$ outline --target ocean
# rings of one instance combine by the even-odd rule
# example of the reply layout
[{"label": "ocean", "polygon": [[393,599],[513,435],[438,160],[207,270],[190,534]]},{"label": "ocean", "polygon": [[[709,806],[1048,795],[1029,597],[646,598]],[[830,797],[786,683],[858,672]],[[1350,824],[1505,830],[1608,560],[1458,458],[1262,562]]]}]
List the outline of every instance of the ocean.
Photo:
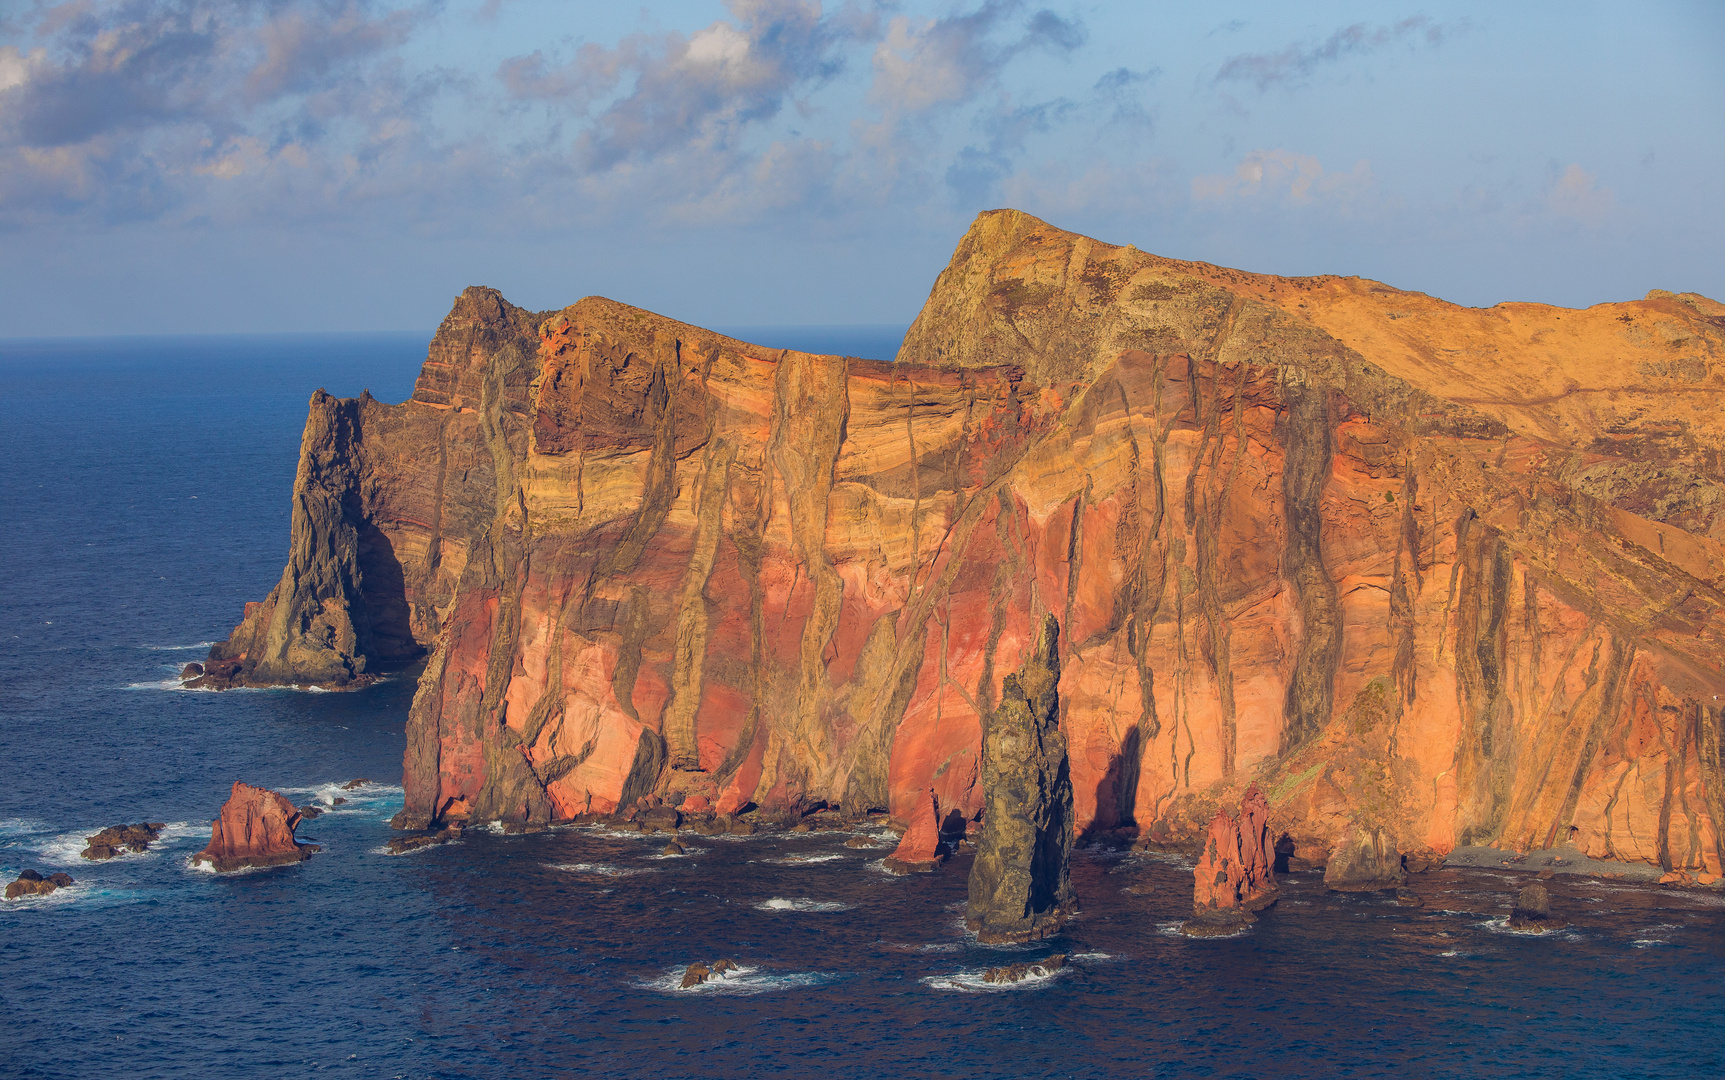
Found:
[{"label": "ocean", "polygon": [[[893,878],[878,865],[890,847],[847,848],[845,833],[683,839],[687,854],[667,857],[659,840],[579,828],[510,836],[475,829],[457,844],[388,856],[411,681],[397,679],[354,693],[180,691],[173,676],[273,587],[285,558],[299,437],[311,391],[405,399],[425,353],[424,335],[297,335],[0,342],[0,872],[66,870],[77,883],[46,898],[0,903],[0,1075],[41,1077],[448,1077],[621,1076],[1692,1077],[1725,1075],[1725,913],[1719,896],[1565,876],[1548,883],[1570,930],[1537,938],[1508,933],[1503,920],[1525,873],[1450,869],[1414,879],[1426,906],[1399,909],[1390,895],[1331,895],[1313,874],[1288,875],[1281,902],[1240,938],[1190,941],[1175,931],[1191,904],[1191,864],[1175,856],[1080,851],[1072,871],[1083,912],[1059,938],[1023,947],[979,947],[961,928],[968,856],[927,875]],[[303,864],[222,877],[189,867],[235,779],[333,807],[299,831],[324,850]],[[748,327],[725,331],[770,346],[891,358],[902,327]],[[78,858],[84,837],[109,824],[167,821],[165,840],[149,853],[93,865]],[[986,967],[1054,953],[1070,957],[1055,976],[997,989],[980,981]],[[685,993],[675,979],[690,962],[724,957],[742,965],[737,977]]]}]

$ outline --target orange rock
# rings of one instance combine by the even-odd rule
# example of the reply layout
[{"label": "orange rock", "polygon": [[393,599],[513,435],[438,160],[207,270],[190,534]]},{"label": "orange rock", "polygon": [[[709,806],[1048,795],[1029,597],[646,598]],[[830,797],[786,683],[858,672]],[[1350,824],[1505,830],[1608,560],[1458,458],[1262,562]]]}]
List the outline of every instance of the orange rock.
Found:
[{"label": "orange rock", "polygon": [[350,687],[417,658],[427,663],[408,723],[402,825],[491,820],[536,824],[616,811],[648,793],[702,793],[719,813],[789,812],[819,801],[906,818],[928,791],[963,820],[978,814],[981,727],[1045,613],[1062,621],[1060,697],[1079,836],[1130,828],[1189,847],[1254,778],[1301,859],[1322,863],[1369,807],[1380,843],[1429,867],[1465,843],[1529,852],[1571,843],[1588,855],[1720,875],[1725,677],[1725,306],[1689,293],[1571,310],[1527,303],[1471,309],[1353,277],[1281,278],[1168,259],[1066,233],[1015,211],[982,214],[958,246],[892,364],[761,348],[599,297],[533,314],[480,287],[463,292],[434,338],[412,399],[399,405],[314,395],[302,444],[289,567],[204,668],[213,685],[307,682]]},{"label": "orange rock", "polygon": [[236,781],[218,817],[213,821],[211,843],[193,857],[194,864],[209,862],[216,871],[224,873],[252,867],[264,867],[304,861],[321,848],[316,845],[297,842],[293,835],[302,815],[284,795]]},{"label": "orange rock", "polygon": [[1239,819],[1220,808],[1210,825],[1202,855],[1194,871],[1194,918],[1212,921],[1249,921],[1249,914],[1276,903],[1279,892],[1274,873],[1274,851],[1268,828],[1269,811],[1265,798],[1254,783],[1242,802]]},{"label": "orange rock", "polygon": [[921,798],[915,800],[907,828],[894,852],[884,860],[885,867],[893,873],[901,875],[917,872],[931,872],[944,858],[940,848],[938,801],[930,790]]}]

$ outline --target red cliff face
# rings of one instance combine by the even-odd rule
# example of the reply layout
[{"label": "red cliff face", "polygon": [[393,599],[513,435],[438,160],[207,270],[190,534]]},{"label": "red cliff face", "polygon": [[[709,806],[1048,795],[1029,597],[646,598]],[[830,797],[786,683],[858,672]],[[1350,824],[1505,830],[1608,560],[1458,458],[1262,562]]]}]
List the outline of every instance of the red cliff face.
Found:
[{"label": "red cliff face", "polygon": [[212,837],[208,846],[192,858],[195,864],[207,862],[218,872],[225,873],[252,867],[264,867],[304,861],[319,848],[315,845],[297,842],[293,834],[302,816],[286,797],[262,788],[235,781],[229,798],[212,824]]},{"label": "red cliff face", "polygon": [[1516,303],[1469,310],[1358,278],[1270,278],[1111,247],[1006,210],[977,219],[891,364],[763,349],[602,299],[535,315],[469,288],[439,330],[412,400],[397,406],[314,395],[302,452],[288,569],[215,656],[234,682],[350,684],[424,654],[427,662],[408,725],[403,825],[487,819],[544,822],[631,805],[642,795],[741,807],[885,809],[903,823],[932,789],[942,815],[977,816],[981,725],[1048,612],[1061,623],[1059,699],[1080,836],[1126,827],[1196,848],[1215,812],[1256,782],[1267,798],[1271,832],[1316,864],[1366,830],[1387,850],[1443,854],[1462,842],[1533,848],[1571,840],[1593,855],[1720,873],[1719,823],[1725,819],[1725,307],[1688,293],[1576,311]]}]

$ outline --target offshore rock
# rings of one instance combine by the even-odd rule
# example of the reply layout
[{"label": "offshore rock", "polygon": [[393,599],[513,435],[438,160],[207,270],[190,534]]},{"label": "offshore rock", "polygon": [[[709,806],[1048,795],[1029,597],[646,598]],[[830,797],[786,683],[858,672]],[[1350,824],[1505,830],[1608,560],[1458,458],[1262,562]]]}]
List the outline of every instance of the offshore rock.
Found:
[{"label": "offshore rock", "polygon": [[1059,729],[1059,624],[1052,614],[1045,616],[1035,649],[1016,674],[1004,678],[1000,704],[991,712],[983,734],[981,777],[984,794],[983,826],[969,880],[966,926],[984,943],[1034,940],[1054,934],[1078,906],[1070,883],[1069,863],[1073,841],[1073,801],[1066,742]]},{"label": "offshore rock", "polygon": [[86,838],[87,846],[80,854],[82,858],[93,861],[107,860],[129,851],[135,853],[144,853],[149,849],[149,845],[158,839],[165,823],[145,823],[129,825],[123,824],[108,827]]},{"label": "offshore rock", "polygon": [[45,876],[32,869],[24,869],[16,880],[7,885],[4,894],[6,901],[29,896],[47,895],[59,888],[74,884],[74,879],[64,872]]},{"label": "offshore rock", "polygon": [[1289,866],[1316,866],[1367,817],[1409,850],[1442,858],[1461,844],[1524,851],[1572,844],[1587,855],[1718,875],[1725,773],[1725,305],[1688,293],[1571,309],[1519,302],[1469,309],[1358,277],[1285,278],[1166,258],[1064,232],[1014,210],[980,214],[941,273],[894,364],[763,348],[600,297],[532,313],[481,287],[463,292],[436,333],[410,401],[312,397],[293,494],[293,527],[281,580],[204,665],[217,685],[354,683],[423,660],[404,755],[404,827],[492,820],[546,823],[633,806],[641,795],[703,797],[719,815],[796,813],[818,803],[905,820],[929,790],[964,821],[981,811],[981,727],[1051,611],[1062,623],[1060,694],[1078,830],[1088,838],[1127,828],[1195,851],[1215,810],[1256,780],[1295,846]]},{"label": "offshore rock", "polygon": [[1365,892],[1396,889],[1406,884],[1406,876],[1393,837],[1382,827],[1356,826],[1348,838],[1332,852],[1325,870],[1324,883],[1331,890],[1345,892]]},{"label": "offshore rock", "polygon": [[680,989],[690,989],[707,982],[726,978],[729,972],[738,971],[738,964],[725,958],[708,963],[696,961],[687,968],[680,982]]},{"label": "offshore rock", "polygon": [[206,848],[193,857],[194,865],[208,862],[217,872],[226,873],[248,868],[281,865],[303,861],[320,849],[317,845],[297,842],[293,835],[302,815],[286,797],[275,792],[236,781],[218,817],[212,822],[212,837]]},{"label": "offshore rock", "polygon": [[1536,882],[1523,888],[1520,892],[1508,920],[1509,929],[1526,932],[1543,933],[1564,928],[1568,925],[1568,919],[1551,913],[1549,894],[1544,886]]},{"label": "offshore rock", "polygon": [[894,852],[884,860],[884,867],[890,872],[900,875],[931,872],[945,858],[940,849],[941,841],[937,799],[932,790],[916,802],[907,828]]},{"label": "offshore rock", "polygon": [[448,843],[460,840],[463,834],[463,829],[457,826],[451,826],[435,832],[421,835],[392,838],[386,845],[387,853],[394,855],[399,855],[429,847]]},{"label": "offshore rock", "polygon": [[1255,920],[1252,914],[1275,903],[1279,895],[1274,872],[1275,853],[1269,830],[1269,809],[1263,794],[1254,784],[1243,799],[1238,820],[1220,808],[1209,828],[1203,852],[1194,870],[1194,922],[1208,925],[1183,927],[1184,932],[1208,937],[1217,925],[1224,925],[1229,933]]},{"label": "offshore rock", "polygon": [[1016,983],[1032,977],[1046,977],[1066,967],[1066,956],[1062,954],[1055,954],[1041,960],[1007,965],[987,969],[983,976],[983,982],[991,984],[1004,985]]}]

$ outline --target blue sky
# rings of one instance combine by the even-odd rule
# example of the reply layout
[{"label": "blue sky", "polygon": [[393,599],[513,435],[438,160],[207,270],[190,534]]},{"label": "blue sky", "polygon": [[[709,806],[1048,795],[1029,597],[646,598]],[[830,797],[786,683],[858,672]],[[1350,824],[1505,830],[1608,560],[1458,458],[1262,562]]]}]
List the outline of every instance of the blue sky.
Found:
[{"label": "blue sky", "polygon": [[526,307],[553,308],[595,292],[701,324],[908,323],[972,216],[1013,205],[1064,227],[1162,254],[1282,274],[1355,273],[1473,306],[1522,299],[1581,306],[1667,288],[1725,297],[1725,3],[1077,3],[749,0],[632,5],[536,0],[75,0],[0,0],[0,336],[223,331],[433,329],[460,287],[488,283]]}]

